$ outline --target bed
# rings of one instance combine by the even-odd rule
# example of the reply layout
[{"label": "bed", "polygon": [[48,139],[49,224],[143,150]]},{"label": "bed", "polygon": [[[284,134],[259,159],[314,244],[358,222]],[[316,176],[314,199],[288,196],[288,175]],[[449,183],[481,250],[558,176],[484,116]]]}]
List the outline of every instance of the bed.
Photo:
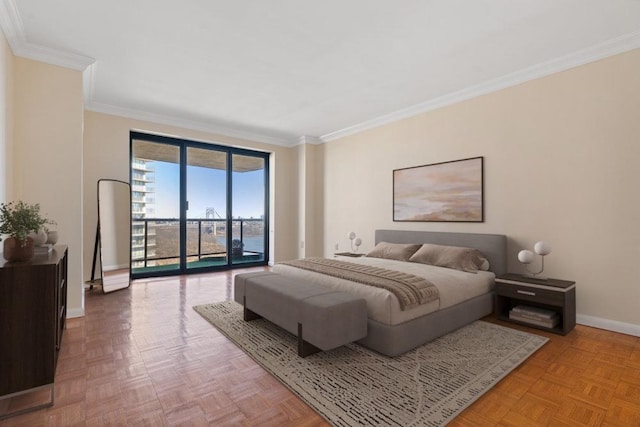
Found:
[{"label": "bed", "polygon": [[[348,259],[352,263],[372,265],[382,268],[430,277],[440,292],[440,300],[404,310],[397,309],[398,301],[394,295],[383,289],[371,291],[370,287],[282,264],[273,267],[274,272],[362,296],[367,301],[368,317],[367,323],[368,335],[357,343],[388,356],[396,356],[490,314],[493,310],[493,289],[495,276],[506,273],[506,236],[493,234],[457,233],[400,230],[375,230],[375,243],[421,244],[428,243],[439,245],[474,248],[482,252],[489,262],[489,270],[470,273],[439,267],[427,266],[417,263],[367,257]],[[465,282],[461,286],[463,275]],[[441,279],[447,283],[441,284]]]}]

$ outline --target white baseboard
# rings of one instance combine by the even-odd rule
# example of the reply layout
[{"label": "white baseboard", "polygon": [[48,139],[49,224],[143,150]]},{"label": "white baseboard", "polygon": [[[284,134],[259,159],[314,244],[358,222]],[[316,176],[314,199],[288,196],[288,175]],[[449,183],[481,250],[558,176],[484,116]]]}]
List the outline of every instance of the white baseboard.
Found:
[{"label": "white baseboard", "polygon": [[73,318],[84,317],[85,315],[84,309],[80,308],[76,309],[72,309],[67,312],[67,318]]},{"label": "white baseboard", "polygon": [[640,337],[640,325],[622,322],[591,316],[578,314],[576,317],[576,323],[583,325],[625,334]]},{"label": "white baseboard", "polygon": [[103,266],[103,271],[110,271],[117,270],[126,269],[130,267],[130,264],[126,263],[125,264],[121,264],[113,265]]}]

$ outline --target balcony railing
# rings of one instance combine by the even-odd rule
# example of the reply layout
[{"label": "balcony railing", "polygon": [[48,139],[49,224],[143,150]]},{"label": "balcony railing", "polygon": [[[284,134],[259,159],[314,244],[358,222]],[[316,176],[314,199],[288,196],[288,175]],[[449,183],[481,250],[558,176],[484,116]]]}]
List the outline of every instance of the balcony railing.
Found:
[{"label": "balcony railing", "polygon": [[131,187],[132,187],[132,191],[137,192],[147,193],[151,193],[155,192],[155,188],[150,186],[144,185],[136,185],[136,183],[133,183]]},{"label": "balcony railing", "polygon": [[[232,227],[232,249],[227,248],[227,219],[208,219],[192,218],[187,220],[187,258],[189,264],[201,262],[205,263],[214,259],[220,264],[230,255],[240,263],[260,260],[264,260],[264,219],[243,218],[233,219],[231,223]],[[136,249],[132,255],[133,268],[139,271],[143,269],[169,264],[173,265],[178,264],[180,256],[180,237],[179,220],[175,218],[135,218],[133,222]]]},{"label": "balcony railing", "polygon": [[132,176],[132,180],[137,181],[149,183],[151,182],[155,182],[155,176],[151,173],[148,174],[144,173],[133,173]]},{"label": "balcony railing", "polygon": [[140,170],[150,172],[154,172],[156,168],[146,161],[138,160],[133,160],[131,165],[133,170]]}]

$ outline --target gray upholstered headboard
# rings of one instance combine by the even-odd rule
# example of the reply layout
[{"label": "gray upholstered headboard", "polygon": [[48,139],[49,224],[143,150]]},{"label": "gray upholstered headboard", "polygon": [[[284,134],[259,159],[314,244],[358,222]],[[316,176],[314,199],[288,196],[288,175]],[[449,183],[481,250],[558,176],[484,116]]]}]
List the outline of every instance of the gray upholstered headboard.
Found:
[{"label": "gray upholstered headboard", "polygon": [[497,275],[505,274],[507,270],[506,251],[507,244],[505,235],[489,234],[461,233],[419,231],[397,230],[375,230],[375,243],[383,242],[396,243],[428,243],[453,246],[458,246],[474,248],[480,250],[488,259],[490,263],[490,270]]}]

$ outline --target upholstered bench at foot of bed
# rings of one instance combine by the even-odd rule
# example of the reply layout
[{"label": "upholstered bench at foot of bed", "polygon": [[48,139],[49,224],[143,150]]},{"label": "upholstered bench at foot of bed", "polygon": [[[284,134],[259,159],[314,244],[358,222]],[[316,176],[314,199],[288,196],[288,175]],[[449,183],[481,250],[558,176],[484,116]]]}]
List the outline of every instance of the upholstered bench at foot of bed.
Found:
[{"label": "upholstered bench at foot of bed", "polygon": [[326,351],[363,338],[367,335],[367,313],[365,300],[346,293],[333,291],[319,286],[269,272],[236,274],[234,288],[234,300],[244,305],[246,321],[262,317],[298,336],[298,354],[302,357],[321,351]]}]

